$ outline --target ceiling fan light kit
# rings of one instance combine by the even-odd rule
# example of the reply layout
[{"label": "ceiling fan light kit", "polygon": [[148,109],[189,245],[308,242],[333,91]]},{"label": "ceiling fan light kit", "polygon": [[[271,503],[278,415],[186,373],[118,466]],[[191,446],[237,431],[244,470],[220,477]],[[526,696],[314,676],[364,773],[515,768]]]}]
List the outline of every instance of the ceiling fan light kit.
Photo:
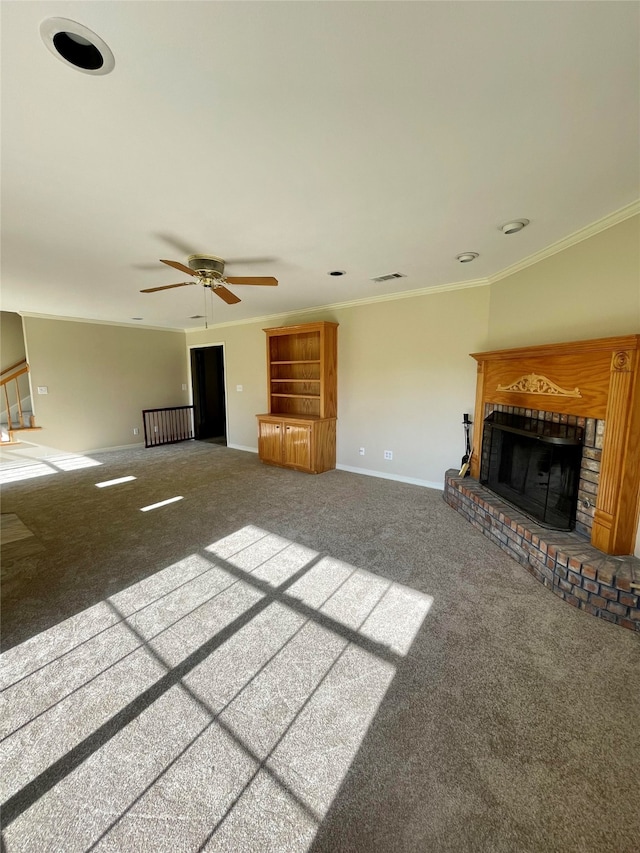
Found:
[{"label": "ceiling fan light kit", "polygon": [[212,255],[208,255],[190,254],[187,260],[188,267],[195,273],[210,274],[218,274],[222,276],[224,272],[225,260]]}]

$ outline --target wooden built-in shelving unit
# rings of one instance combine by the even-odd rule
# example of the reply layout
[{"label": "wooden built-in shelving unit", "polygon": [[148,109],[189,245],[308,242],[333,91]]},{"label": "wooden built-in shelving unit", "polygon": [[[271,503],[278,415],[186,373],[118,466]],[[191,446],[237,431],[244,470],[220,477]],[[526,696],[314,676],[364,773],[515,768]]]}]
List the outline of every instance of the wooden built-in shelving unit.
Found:
[{"label": "wooden built-in shelving unit", "polygon": [[269,413],[258,415],[259,443],[259,454],[262,461],[312,473],[320,473],[335,467],[335,428],[337,413],[337,323],[323,322],[265,329],[267,337],[267,376]]}]

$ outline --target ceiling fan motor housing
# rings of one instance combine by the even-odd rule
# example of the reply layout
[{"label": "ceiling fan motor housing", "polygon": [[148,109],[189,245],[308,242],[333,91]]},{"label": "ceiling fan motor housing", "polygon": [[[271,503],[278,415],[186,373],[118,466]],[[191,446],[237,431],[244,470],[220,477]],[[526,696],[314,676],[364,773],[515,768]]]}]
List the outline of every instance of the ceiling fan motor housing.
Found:
[{"label": "ceiling fan motor housing", "polygon": [[225,263],[223,259],[210,255],[205,255],[195,254],[188,257],[187,262],[190,269],[197,273],[210,277],[221,277],[224,273],[224,269]]}]

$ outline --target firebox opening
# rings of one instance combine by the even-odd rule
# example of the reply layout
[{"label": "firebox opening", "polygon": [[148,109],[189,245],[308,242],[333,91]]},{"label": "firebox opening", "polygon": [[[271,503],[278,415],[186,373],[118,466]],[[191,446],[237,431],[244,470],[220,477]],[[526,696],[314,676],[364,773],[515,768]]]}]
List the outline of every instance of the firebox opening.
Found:
[{"label": "firebox opening", "polygon": [[575,526],[583,438],[583,431],[581,427],[501,412],[492,412],[485,420],[484,424],[480,482],[544,526],[560,530],[572,530]]}]

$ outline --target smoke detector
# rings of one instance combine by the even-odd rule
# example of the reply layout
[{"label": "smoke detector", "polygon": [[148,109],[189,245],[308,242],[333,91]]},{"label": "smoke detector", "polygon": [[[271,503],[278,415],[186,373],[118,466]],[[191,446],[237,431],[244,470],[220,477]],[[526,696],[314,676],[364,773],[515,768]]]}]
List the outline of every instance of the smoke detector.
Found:
[{"label": "smoke detector", "polygon": [[508,222],[501,226],[500,229],[504,234],[509,234],[516,233],[521,230],[529,224],[529,219],[520,219]]},{"label": "smoke detector", "polygon": [[456,258],[460,263],[467,263],[472,261],[479,257],[479,254],[475,252],[466,252],[458,255]]}]

